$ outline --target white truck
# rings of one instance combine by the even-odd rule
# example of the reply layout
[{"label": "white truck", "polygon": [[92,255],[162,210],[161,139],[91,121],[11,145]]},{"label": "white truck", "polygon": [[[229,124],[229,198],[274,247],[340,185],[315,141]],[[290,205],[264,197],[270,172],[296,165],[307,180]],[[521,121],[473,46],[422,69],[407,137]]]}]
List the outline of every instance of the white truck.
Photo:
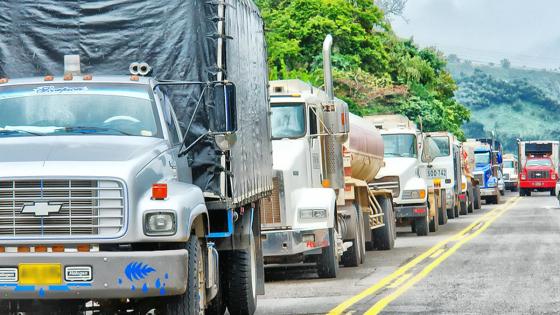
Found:
[{"label": "white truck", "polygon": [[503,160],[503,177],[505,185],[505,189],[513,192],[517,191],[519,186],[518,179],[518,161],[516,156],[512,154],[505,154]]},{"label": "white truck", "polygon": [[419,174],[424,137],[422,133],[413,122],[403,115],[379,115],[363,117],[379,129],[383,138],[384,146],[385,165],[379,172],[370,186],[376,189],[387,189],[392,191],[397,219],[399,223],[410,225],[417,235],[421,236],[428,235],[429,230],[436,231],[438,223],[436,207],[428,207],[428,183]]},{"label": "white truck", "polygon": [[330,72],[330,47],[332,40],[329,35],[324,42],[325,78],[326,92],[299,80],[270,81],[272,136],[273,140],[274,182],[273,195],[262,202],[261,222],[265,265],[272,267],[279,265],[309,263],[316,264],[319,277],[326,278],[336,277],[339,261],[346,266],[356,266],[364,260],[366,247],[392,248],[396,234],[395,223],[390,190],[370,190],[366,181],[372,179],[383,164],[383,144],[378,132],[359,117],[349,114],[347,105],[333,96]]},{"label": "white truck", "polygon": [[424,164],[420,173],[427,180],[439,179],[441,183],[441,188],[445,190],[446,210],[445,214],[440,213],[439,222],[444,224],[448,218],[452,219],[458,217],[460,213],[460,197],[462,193],[462,171],[461,164],[460,143],[454,135],[448,132],[428,132],[425,136],[436,144],[437,150],[432,162]]}]

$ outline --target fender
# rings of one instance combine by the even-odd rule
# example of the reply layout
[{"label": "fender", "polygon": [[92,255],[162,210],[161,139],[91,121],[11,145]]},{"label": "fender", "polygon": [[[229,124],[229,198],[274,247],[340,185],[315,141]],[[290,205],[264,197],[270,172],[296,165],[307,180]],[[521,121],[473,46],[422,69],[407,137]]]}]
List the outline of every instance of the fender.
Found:
[{"label": "fender", "polygon": [[188,240],[194,222],[197,217],[203,216],[205,227],[209,231],[208,215],[208,211],[205,204],[203,194],[200,188],[194,185],[175,181],[167,182],[168,188],[168,197],[164,200],[151,200],[151,191],[147,191],[142,198],[138,205],[138,215],[136,219],[139,227],[143,227],[143,220],[145,212],[158,211],[172,211],[176,213],[177,232],[174,236],[148,237],[146,235],[146,240],[165,242],[183,242]]},{"label": "fender", "polygon": [[[295,190],[292,194],[292,208],[294,212],[293,223],[292,227],[295,229],[305,229],[309,230],[316,229],[326,229],[335,227],[336,217],[336,195],[333,189],[327,188],[303,188]],[[299,218],[299,213],[301,209],[327,209],[327,219],[310,220],[303,223]]]}]

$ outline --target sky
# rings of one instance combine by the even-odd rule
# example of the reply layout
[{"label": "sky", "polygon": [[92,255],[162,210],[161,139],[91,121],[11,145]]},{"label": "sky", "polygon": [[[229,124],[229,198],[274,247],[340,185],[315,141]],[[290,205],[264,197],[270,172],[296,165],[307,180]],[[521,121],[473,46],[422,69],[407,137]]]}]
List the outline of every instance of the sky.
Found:
[{"label": "sky", "polygon": [[560,0],[409,0],[404,13],[404,18],[392,17],[393,30],[402,38],[411,38],[422,47],[433,46],[447,54],[456,54],[461,58],[468,59],[481,63],[497,62],[506,57],[515,66],[526,66],[530,68],[558,69],[560,65]]}]

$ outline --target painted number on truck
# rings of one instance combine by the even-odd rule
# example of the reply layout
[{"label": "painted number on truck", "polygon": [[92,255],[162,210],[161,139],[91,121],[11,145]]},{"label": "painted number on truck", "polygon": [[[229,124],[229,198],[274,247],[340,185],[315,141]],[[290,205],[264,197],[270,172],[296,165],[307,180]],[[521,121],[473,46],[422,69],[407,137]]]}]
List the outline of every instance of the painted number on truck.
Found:
[{"label": "painted number on truck", "polygon": [[427,177],[430,178],[446,178],[447,176],[447,170],[445,169],[430,168],[432,169],[427,169]]}]

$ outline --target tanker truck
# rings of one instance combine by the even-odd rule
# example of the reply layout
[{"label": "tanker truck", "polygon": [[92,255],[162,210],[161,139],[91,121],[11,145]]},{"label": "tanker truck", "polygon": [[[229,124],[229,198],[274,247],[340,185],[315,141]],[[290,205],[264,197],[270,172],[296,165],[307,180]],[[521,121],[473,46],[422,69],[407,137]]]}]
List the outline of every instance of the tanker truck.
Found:
[{"label": "tanker truck", "polygon": [[[435,202],[431,202],[428,208],[428,183],[419,174],[424,137],[423,133],[417,128],[415,124],[406,117],[401,115],[378,115],[363,117],[371,124],[380,130],[384,144],[385,165],[378,173],[370,185],[373,189],[384,189],[391,190],[395,207],[396,216],[398,223],[411,226],[412,230],[419,236],[428,235],[429,231],[435,232],[439,224]],[[428,154],[425,161],[430,162]]]},{"label": "tanker truck", "polygon": [[0,314],[94,314],[155,313],[179,315],[213,313],[254,314],[258,295],[264,293],[264,274],[261,249],[259,201],[272,191],[272,148],[270,134],[266,52],[262,20],[255,5],[249,0],[159,2],[155,11],[153,1],[127,1],[65,2],[48,1],[0,1],[0,12],[19,12],[4,21],[0,35],[0,210]]},{"label": "tanker truck", "polygon": [[335,278],[339,263],[349,266],[356,266],[363,262],[366,248],[389,249],[393,247],[396,234],[391,192],[387,190],[373,190],[368,187],[368,181],[372,179],[383,164],[383,144],[378,132],[360,118],[348,113],[346,104],[334,97],[330,77],[330,35],[325,41],[324,51],[326,92],[299,80],[270,81],[273,150],[274,186],[272,196],[263,201],[261,215],[263,250],[265,265],[271,267],[307,263],[316,264],[319,278]]}]

